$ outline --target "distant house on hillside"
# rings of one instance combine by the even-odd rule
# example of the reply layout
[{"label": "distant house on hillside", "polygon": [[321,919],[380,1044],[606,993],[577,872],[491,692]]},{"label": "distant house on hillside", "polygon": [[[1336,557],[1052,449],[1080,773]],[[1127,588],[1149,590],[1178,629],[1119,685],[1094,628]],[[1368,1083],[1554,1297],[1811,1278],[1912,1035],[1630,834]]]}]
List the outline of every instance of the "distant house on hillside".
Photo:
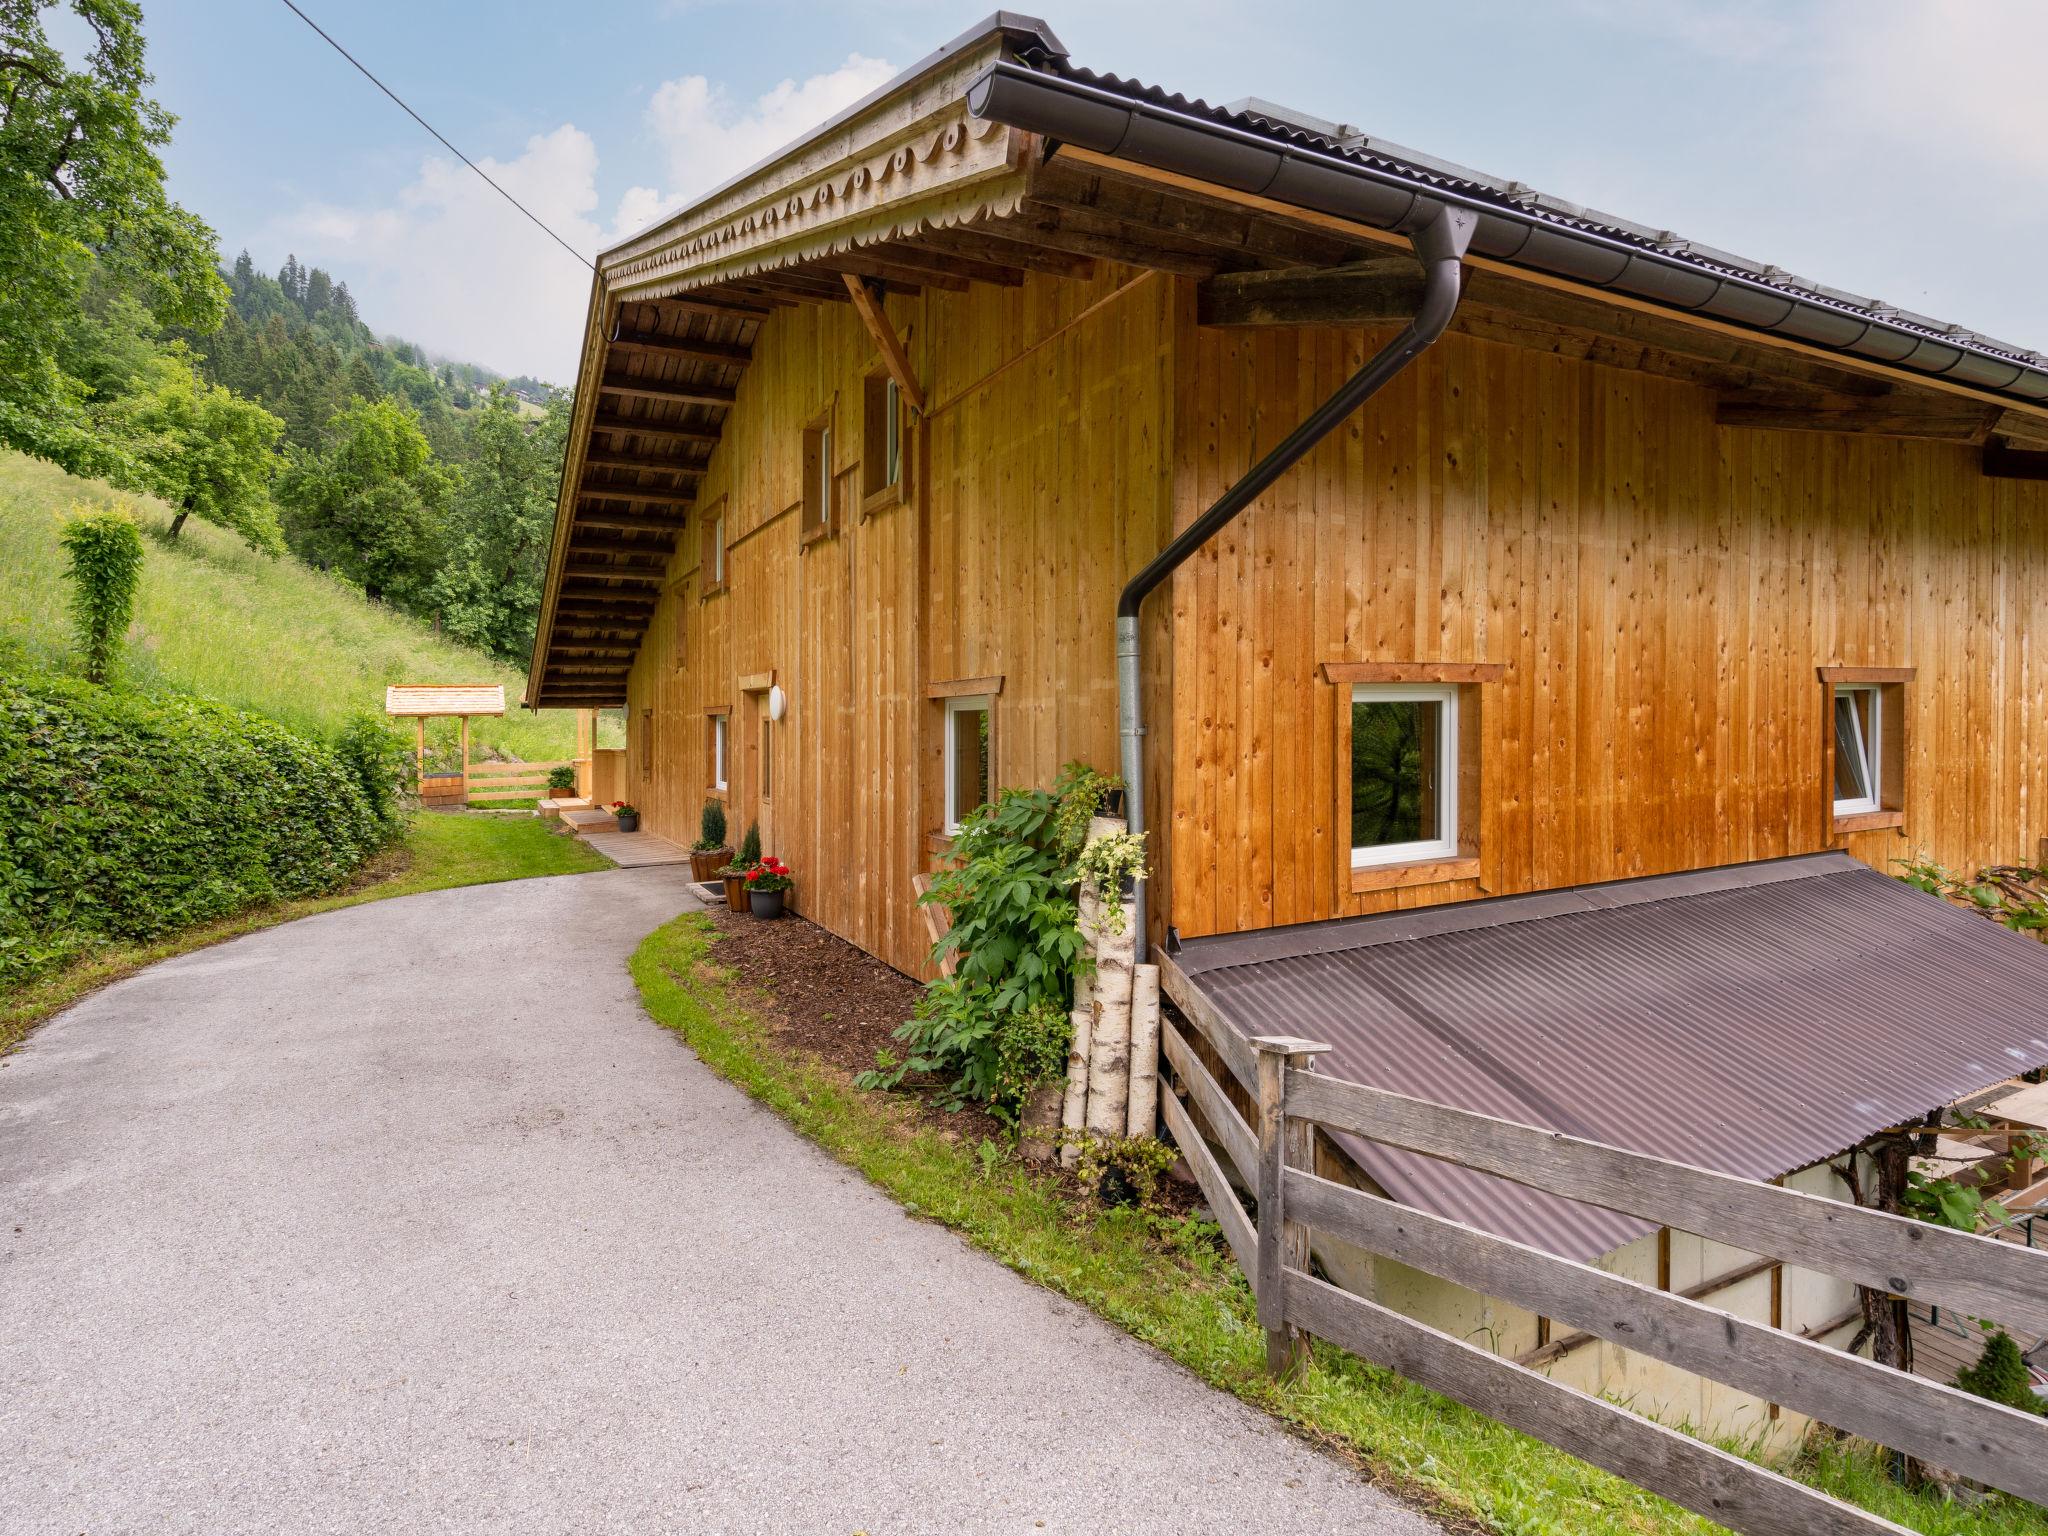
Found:
[{"label": "distant house on hillside", "polygon": [[[1401,914],[1507,897],[1525,917],[1615,907],[1611,880],[1678,880],[1627,899],[1726,923],[1695,964],[1727,985],[1658,992],[1656,958],[1622,941],[1656,922],[1606,927],[1605,1033],[1584,1025],[1568,944],[1543,969],[1497,948],[1489,985],[1543,997],[1487,1039],[1425,1049],[1421,1003],[1384,1009],[1346,1068],[1440,1097],[1501,1092],[1520,1118],[1581,1115],[1595,1134],[1655,1139],[1656,1119],[1539,1091],[1579,1053],[1629,1052],[1649,1025],[1736,1007],[1760,1062],[1789,1061],[1794,1019],[1826,974],[1834,1029],[1792,1075],[1730,1071],[1712,1077],[1702,1158],[1777,1133],[1808,1087],[1852,1108],[1737,1165],[1751,1177],[1790,1174],[1911,1113],[2048,1059],[2031,1013],[1985,1035],[1983,1051],[1934,1050],[1955,1015],[1986,1016],[2039,958],[1987,927],[1981,964],[1903,1001],[1878,958],[1935,954],[1923,896],[1865,875],[1916,849],[1958,867],[2030,857],[2048,826],[2048,370],[2037,354],[1551,198],[1257,100],[1219,108],[1075,64],[1043,23],[1000,13],[769,159],[600,258],[528,696],[533,705],[626,708],[625,785],[652,830],[686,841],[712,795],[796,869],[802,914],[907,972],[929,972],[912,884],[991,785],[1048,782],[1067,759],[1125,766],[1153,850],[1145,936],[1223,996],[1221,972],[1304,962],[1376,976],[1367,948],[1408,938]],[[1843,1304],[1767,1267],[1744,1277],[1762,1315],[1825,1323]],[[1850,1029],[1882,1017],[1896,1068],[1883,1099],[1855,1091],[1869,1063]],[[1489,1319],[1509,1353],[1544,1344],[1540,1318]],[[1666,1241],[1590,1227],[1564,1247]],[[1754,1256],[1679,1255],[1694,1279]],[[1289,437],[1330,401],[1331,432],[1306,446]]]}]

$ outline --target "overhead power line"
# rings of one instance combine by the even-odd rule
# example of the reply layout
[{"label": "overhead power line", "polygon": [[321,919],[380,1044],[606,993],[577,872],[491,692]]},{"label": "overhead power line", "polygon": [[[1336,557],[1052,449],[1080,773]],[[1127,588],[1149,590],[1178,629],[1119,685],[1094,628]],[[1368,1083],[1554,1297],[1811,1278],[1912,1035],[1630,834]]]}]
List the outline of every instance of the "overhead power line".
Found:
[{"label": "overhead power line", "polygon": [[464,154],[309,16],[292,0],[282,0],[283,4],[367,79],[481,179],[558,245],[595,273],[598,269],[593,261],[577,250]]}]

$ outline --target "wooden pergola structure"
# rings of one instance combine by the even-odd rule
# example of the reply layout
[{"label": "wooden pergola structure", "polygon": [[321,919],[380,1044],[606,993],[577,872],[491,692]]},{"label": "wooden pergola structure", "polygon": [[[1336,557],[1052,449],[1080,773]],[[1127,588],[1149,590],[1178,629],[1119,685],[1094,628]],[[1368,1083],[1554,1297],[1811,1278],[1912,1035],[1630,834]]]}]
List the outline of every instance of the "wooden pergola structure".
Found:
[{"label": "wooden pergola structure", "polygon": [[[385,707],[388,718],[413,718],[416,728],[416,757],[421,800],[425,804],[453,803],[459,805],[467,802],[470,759],[470,719],[505,715],[504,686],[496,684],[464,685],[404,684],[387,686]],[[425,731],[428,718],[452,718],[460,720],[461,769],[458,775],[437,775],[431,784],[425,770]]]}]

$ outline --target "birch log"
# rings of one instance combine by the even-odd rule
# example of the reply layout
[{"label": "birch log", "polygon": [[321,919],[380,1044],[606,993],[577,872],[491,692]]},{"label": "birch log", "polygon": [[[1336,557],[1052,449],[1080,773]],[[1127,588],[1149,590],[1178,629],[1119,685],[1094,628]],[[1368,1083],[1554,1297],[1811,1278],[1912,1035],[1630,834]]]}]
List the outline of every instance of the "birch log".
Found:
[{"label": "birch log", "polygon": [[1111,932],[1105,917],[1097,950],[1094,1033],[1091,1045],[1086,1117],[1086,1129],[1098,1138],[1123,1138],[1128,1126],[1129,1060],[1134,940],[1133,914],[1129,903],[1122,903],[1121,932]]},{"label": "birch log", "polygon": [[1146,964],[1134,967],[1130,1021],[1128,1135],[1135,1137],[1151,1137],[1157,1134],[1158,1065],[1160,1045],[1160,989],[1158,966]]},{"label": "birch log", "polygon": [[[1060,1126],[1067,1134],[1062,1143],[1059,1158],[1062,1167],[1074,1168],[1079,1158],[1078,1136],[1084,1129],[1092,1047],[1094,1006],[1092,974],[1081,974],[1075,981],[1067,1074]],[[1093,950],[1098,910],[1092,892],[1085,887],[1078,893],[1078,927],[1084,942]]]}]

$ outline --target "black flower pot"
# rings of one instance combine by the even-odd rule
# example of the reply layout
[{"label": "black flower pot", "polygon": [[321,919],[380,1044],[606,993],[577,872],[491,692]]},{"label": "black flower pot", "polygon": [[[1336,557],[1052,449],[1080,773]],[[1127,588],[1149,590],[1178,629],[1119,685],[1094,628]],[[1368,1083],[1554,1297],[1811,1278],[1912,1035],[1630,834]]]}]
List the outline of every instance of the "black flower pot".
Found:
[{"label": "black flower pot", "polygon": [[752,913],[756,918],[777,919],[784,915],[786,893],[781,890],[762,891],[754,890],[748,893]]},{"label": "black flower pot", "polygon": [[640,818],[637,812],[618,812],[615,817],[618,830],[623,833],[633,833],[639,830]]}]

